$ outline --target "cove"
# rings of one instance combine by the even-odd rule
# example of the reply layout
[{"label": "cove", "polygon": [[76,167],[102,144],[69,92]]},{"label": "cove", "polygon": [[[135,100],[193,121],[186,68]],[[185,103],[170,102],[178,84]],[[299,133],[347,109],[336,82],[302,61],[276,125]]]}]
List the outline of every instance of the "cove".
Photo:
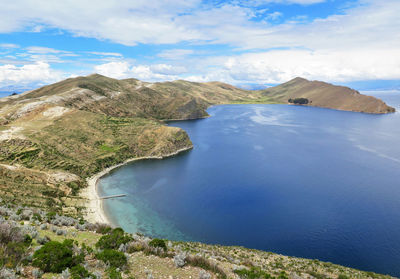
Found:
[{"label": "cove", "polygon": [[[126,198],[106,200],[104,204],[105,211],[112,222],[130,232],[138,231],[152,236],[176,240],[198,241],[215,244],[244,246],[297,257],[314,258],[360,269],[400,276],[400,114],[374,115],[290,105],[223,105],[209,108],[210,118],[190,121],[169,122],[169,125],[180,127],[187,131],[194,145],[194,149],[166,159],[138,161],[115,170],[98,181],[99,195],[127,194]],[[400,102],[400,93],[383,93],[378,96],[399,110]]]}]

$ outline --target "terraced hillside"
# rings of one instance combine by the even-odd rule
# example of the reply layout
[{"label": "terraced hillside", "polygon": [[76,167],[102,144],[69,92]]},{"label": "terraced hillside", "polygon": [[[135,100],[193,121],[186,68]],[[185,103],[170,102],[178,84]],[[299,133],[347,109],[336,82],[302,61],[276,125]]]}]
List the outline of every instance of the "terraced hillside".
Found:
[{"label": "terraced hillside", "polygon": [[184,130],[163,125],[162,119],[185,119],[207,117],[205,109],[212,104],[249,101],[260,96],[222,83],[193,83],[182,81],[150,84],[133,79],[117,80],[96,74],[88,76],[70,79],[19,95],[0,99],[0,196],[11,202],[61,210],[76,215],[76,203],[66,204],[76,197],[78,190],[86,185],[85,178],[107,167],[120,163],[129,158],[148,156],[163,156],[184,148],[189,148],[193,145]]}]

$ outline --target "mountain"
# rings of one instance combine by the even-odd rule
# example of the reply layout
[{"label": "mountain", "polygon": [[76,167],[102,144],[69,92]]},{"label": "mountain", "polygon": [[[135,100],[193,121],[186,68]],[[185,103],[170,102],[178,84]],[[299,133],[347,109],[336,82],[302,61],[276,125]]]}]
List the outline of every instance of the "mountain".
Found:
[{"label": "mountain", "polygon": [[291,98],[305,98],[310,101],[309,105],[318,107],[329,108],[340,110],[360,112],[380,114],[394,112],[395,109],[386,105],[383,101],[371,96],[362,95],[357,91],[347,87],[333,85],[328,83],[317,81],[309,81],[299,77],[280,85],[263,90],[260,94],[277,102],[286,102]]}]

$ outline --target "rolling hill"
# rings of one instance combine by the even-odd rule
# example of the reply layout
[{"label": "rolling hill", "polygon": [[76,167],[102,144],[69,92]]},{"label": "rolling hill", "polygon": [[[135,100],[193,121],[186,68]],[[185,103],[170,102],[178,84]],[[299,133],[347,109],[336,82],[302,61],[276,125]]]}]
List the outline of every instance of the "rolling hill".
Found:
[{"label": "rolling hill", "polygon": [[309,105],[319,107],[341,110],[380,114],[394,112],[395,109],[386,105],[383,101],[371,96],[362,95],[357,91],[347,87],[333,85],[328,83],[317,81],[310,81],[298,77],[286,83],[261,91],[261,94],[277,102],[285,102],[290,98],[305,98],[310,101]]}]

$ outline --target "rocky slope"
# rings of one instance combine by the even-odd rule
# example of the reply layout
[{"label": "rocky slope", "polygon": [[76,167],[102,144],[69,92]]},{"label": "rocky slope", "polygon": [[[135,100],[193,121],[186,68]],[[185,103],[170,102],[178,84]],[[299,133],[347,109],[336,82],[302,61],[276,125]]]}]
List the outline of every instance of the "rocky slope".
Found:
[{"label": "rocky slope", "polygon": [[382,101],[374,97],[360,94],[359,92],[350,88],[341,86],[337,86],[323,82],[317,81],[311,81],[301,78],[295,78],[295,79],[275,87],[269,88],[260,92],[261,94],[277,102],[286,102],[291,98],[304,98],[308,99],[310,103],[307,105],[340,110],[360,112],[379,114],[394,112],[395,109],[387,105]]},{"label": "rocky slope", "polygon": [[80,220],[33,208],[5,204],[0,200],[0,279],[35,278],[77,279],[82,278],[142,279],[161,278],[224,279],[228,278],[237,279],[320,279],[392,279],[393,277],[353,269],[325,262],[291,257],[239,247],[231,247],[198,243],[168,241],[150,238],[139,234],[127,234],[119,229],[112,229],[104,224],[93,224]]}]

